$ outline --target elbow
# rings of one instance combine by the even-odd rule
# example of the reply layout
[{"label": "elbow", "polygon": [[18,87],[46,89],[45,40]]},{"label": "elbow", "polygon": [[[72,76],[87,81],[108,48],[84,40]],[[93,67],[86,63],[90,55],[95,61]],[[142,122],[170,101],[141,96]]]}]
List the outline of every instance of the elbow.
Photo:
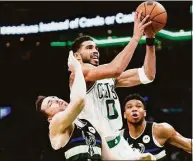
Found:
[{"label": "elbow", "polygon": [[152,74],[148,76],[148,79],[152,82],[153,82],[155,78],[155,74]]},{"label": "elbow", "polygon": [[116,70],[113,74],[114,79],[115,78],[120,76],[122,72],[120,70]]},{"label": "elbow", "polygon": [[144,71],[148,79],[152,82],[154,81],[156,73],[153,69],[152,71],[147,71],[149,72]]},{"label": "elbow", "polygon": [[121,66],[117,64],[113,62],[113,63],[108,64],[108,66],[106,67],[108,70],[108,74],[109,72],[108,76],[111,77],[116,78],[114,77],[119,77],[123,71],[124,70],[120,67]]},{"label": "elbow", "polygon": [[112,76],[115,77],[119,77],[123,71],[119,68],[121,67],[115,67],[117,66],[114,67],[109,69],[113,69],[114,68],[114,70],[112,70]]},{"label": "elbow", "polygon": [[154,68],[147,68],[146,66],[146,69],[144,65],[142,68],[144,73],[148,79],[149,81],[153,82],[155,78],[156,73],[156,69]]}]

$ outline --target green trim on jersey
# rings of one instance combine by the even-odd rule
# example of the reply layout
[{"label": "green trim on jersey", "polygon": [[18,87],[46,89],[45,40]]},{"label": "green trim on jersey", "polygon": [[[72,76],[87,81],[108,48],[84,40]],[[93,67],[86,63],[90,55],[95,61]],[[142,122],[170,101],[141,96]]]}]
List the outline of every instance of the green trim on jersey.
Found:
[{"label": "green trim on jersey", "polygon": [[113,148],[114,147],[118,144],[119,144],[121,138],[119,137],[121,136],[117,136],[116,138],[112,140],[107,142],[107,143],[109,147],[109,148]]}]

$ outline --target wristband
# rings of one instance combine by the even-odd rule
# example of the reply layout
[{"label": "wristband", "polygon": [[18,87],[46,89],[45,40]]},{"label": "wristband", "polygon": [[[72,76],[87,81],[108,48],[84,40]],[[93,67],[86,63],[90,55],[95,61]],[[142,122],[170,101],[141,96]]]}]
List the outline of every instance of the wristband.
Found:
[{"label": "wristband", "polygon": [[155,38],[146,38],[146,45],[150,46],[154,46],[155,44]]}]

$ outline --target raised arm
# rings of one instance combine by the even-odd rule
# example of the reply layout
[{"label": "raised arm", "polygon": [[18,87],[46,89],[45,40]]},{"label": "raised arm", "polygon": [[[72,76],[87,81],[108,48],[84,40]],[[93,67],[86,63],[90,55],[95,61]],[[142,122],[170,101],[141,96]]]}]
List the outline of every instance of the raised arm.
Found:
[{"label": "raised arm", "polygon": [[89,81],[93,81],[108,78],[113,78],[117,77],[125,70],[129,63],[138,44],[138,42],[143,35],[144,31],[144,28],[150,24],[152,22],[149,22],[145,23],[149,16],[146,16],[141,22],[141,13],[143,12],[140,12],[137,16],[137,14],[135,15],[134,26],[134,30],[133,35],[130,41],[126,47],[114,58],[114,60],[108,64],[101,65],[97,67],[91,69],[88,67],[83,67],[84,72],[85,80]]},{"label": "raised arm", "polygon": [[[146,54],[143,66],[142,68],[138,68],[132,69],[127,70],[120,75],[120,76],[116,78],[116,87],[128,87],[138,85],[142,83],[143,84],[151,83],[154,80],[156,71],[156,58],[155,51],[155,47],[153,44],[152,46],[146,45]],[[147,35],[146,33],[146,39],[149,38],[153,38],[156,36],[154,35]]]},{"label": "raised arm", "polygon": [[67,107],[64,111],[60,112],[53,117],[51,122],[50,123],[50,135],[53,136],[60,134],[67,128],[68,128],[77,117],[82,110],[84,106],[85,102],[86,90],[86,86],[80,63],[76,60],[72,53],[69,56],[68,65],[70,70],[75,73],[75,76],[74,81],[71,88],[70,101],[69,105]]},{"label": "raised arm", "polygon": [[187,152],[190,153],[192,153],[192,139],[188,138],[186,138],[178,133],[172,126],[167,123],[161,123],[163,124],[159,124],[157,128],[159,133],[159,138],[160,138],[166,142],[172,145],[182,149]]}]

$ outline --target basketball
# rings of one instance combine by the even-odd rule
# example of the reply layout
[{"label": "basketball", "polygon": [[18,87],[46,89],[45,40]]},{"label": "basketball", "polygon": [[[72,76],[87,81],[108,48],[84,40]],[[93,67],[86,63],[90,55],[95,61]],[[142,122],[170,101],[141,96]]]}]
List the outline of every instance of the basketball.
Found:
[{"label": "basketball", "polygon": [[155,33],[159,31],[166,25],[167,19],[167,13],[164,7],[159,3],[155,1],[147,1],[142,3],[137,7],[136,11],[138,14],[141,10],[142,12],[141,19],[145,18],[146,15],[150,15],[150,18],[149,16],[148,21],[150,21],[151,19],[152,23],[150,25],[145,28],[145,32],[148,33]]}]

